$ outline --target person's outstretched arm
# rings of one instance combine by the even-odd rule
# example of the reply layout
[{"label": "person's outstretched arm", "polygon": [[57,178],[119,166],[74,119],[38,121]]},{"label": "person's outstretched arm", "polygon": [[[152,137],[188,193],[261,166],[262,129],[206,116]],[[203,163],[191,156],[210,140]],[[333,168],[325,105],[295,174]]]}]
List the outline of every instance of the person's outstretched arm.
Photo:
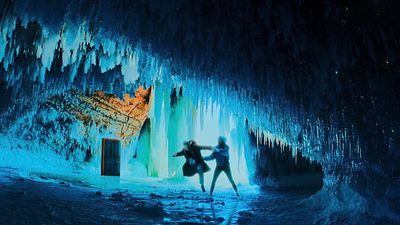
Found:
[{"label": "person's outstretched arm", "polygon": [[213,148],[212,146],[206,146],[196,145],[198,144],[194,145],[201,150],[211,150],[212,152]]},{"label": "person's outstretched arm", "polygon": [[206,161],[209,161],[215,159],[215,156],[213,151],[209,156],[204,157],[202,158]]},{"label": "person's outstretched arm", "polygon": [[184,154],[184,150],[186,149],[182,149],[182,150],[173,154],[173,157],[177,157],[185,155]]}]

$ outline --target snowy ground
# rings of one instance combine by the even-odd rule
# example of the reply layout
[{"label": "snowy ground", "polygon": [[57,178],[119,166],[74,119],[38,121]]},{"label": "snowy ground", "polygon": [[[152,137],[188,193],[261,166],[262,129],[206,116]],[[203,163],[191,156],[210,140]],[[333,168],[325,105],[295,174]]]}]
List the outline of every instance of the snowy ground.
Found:
[{"label": "snowy ground", "polygon": [[127,224],[247,224],[309,224],[318,209],[304,208],[302,202],[310,194],[265,191],[261,191],[256,188],[240,186],[241,198],[236,198],[230,188],[217,189],[213,199],[202,193],[195,187],[164,180],[146,179],[131,181],[121,181],[117,178],[110,177],[94,179],[87,179],[77,176],[62,176],[46,174],[32,173],[22,175],[11,168],[0,168],[0,224]]},{"label": "snowy ground", "polygon": [[218,188],[212,200],[207,194],[200,193],[199,188],[187,183],[181,183],[165,180],[147,178],[143,179],[121,180],[115,177],[85,177],[78,174],[65,176],[40,173],[26,173],[8,168],[0,168],[0,225],[23,224],[35,225],[40,224],[174,224],[292,224],[298,225],[305,224],[398,224],[398,221],[390,220],[381,216],[376,217],[368,213],[357,213],[353,210],[337,209],[332,211],[329,206],[330,197],[322,191],[314,195],[308,191],[307,193],[270,191],[248,186],[238,186],[241,193],[240,198],[236,198],[231,188]]}]

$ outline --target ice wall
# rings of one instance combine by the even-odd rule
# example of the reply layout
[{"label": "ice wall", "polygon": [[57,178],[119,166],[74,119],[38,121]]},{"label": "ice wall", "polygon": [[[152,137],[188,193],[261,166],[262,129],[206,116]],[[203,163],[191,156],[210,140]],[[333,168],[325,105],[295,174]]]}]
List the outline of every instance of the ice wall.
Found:
[{"label": "ice wall", "polygon": [[[186,91],[182,91],[180,94],[169,90],[160,89],[160,83],[157,82],[153,87],[152,108],[149,114],[149,126],[142,132],[137,144],[138,148],[138,161],[147,167],[148,171],[148,175],[174,179],[179,180],[183,179],[182,166],[185,161],[184,157],[177,158],[171,157],[175,152],[180,151],[183,147],[183,142],[193,139],[200,145],[216,146],[218,136],[226,136],[230,149],[230,158],[233,175],[237,181],[243,184],[248,184],[250,175],[248,170],[253,162],[249,156],[246,160],[245,153],[245,149],[252,152],[253,148],[250,142],[244,120],[222,110],[220,105],[211,101],[211,95],[209,101],[200,101],[186,96]],[[212,174],[208,173],[205,177],[206,182],[211,183]],[[203,157],[212,153],[209,151],[202,151]],[[197,184],[198,179],[195,175],[191,180]],[[230,185],[227,179],[223,178],[223,183]],[[210,162],[210,167],[215,167],[215,162]],[[170,103],[173,98],[177,98],[175,103]]]}]

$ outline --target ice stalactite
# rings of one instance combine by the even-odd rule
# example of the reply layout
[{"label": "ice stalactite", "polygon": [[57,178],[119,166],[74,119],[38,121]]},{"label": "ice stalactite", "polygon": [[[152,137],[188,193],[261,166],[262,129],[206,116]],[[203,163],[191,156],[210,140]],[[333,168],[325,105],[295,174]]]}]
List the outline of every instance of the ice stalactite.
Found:
[{"label": "ice stalactite", "polygon": [[168,177],[168,164],[169,160],[168,147],[167,131],[168,125],[168,103],[167,99],[169,98],[168,92],[164,92],[159,86],[156,81],[151,101],[151,110],[149,114],[149,118],[151,122],[150,129],[150,142],[149,149],[141,149],[141,151],[146,151],[150,152],[150,157],[149,162],[148,169],[150,173],[149,175],[161,177]]}]

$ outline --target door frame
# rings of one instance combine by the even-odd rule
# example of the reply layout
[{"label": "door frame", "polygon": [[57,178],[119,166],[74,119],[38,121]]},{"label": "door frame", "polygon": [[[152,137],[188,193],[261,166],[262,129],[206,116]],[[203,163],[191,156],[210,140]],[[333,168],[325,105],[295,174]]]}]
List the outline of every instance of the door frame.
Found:
[{"label": "door frame", "polygon": [[[120,140],[111,138],[102,138],[102,142],[101,159],[101,175],[104,176],[109,176],[103,173],[105,173],[105,151],[106,141],[115,141],[119,143],[120,146],[121,144]],[[119,155],[121,159],[121,149],[119,146]],[[120,176],[120,172],[119,175],[117,176]]]}]

